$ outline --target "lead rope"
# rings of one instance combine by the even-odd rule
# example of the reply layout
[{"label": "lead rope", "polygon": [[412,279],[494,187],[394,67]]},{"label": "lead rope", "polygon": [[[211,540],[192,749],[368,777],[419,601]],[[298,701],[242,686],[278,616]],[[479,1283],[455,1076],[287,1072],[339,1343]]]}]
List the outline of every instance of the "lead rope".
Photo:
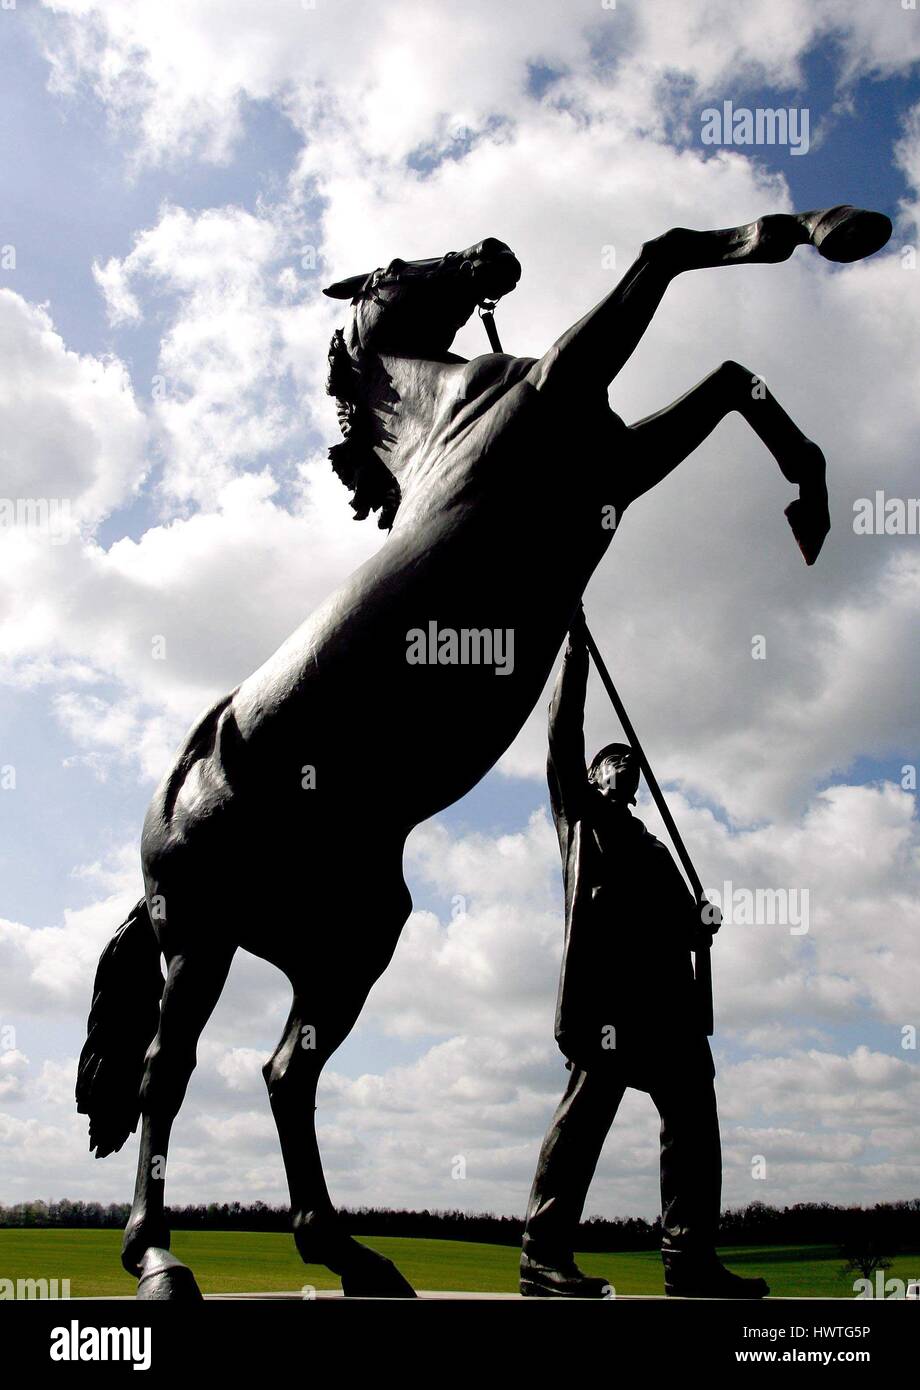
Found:
[{"label": "lead rope", "polygon": [[483,300],[478,307],[479,314],[487,333],[492,351],[496,353],[503,353],[494,318],[494,311],[497,301]]},{"label": "lead rope", "polygon": [[[629,743],[637,757],[641,770],[689,881],[698,905],[706,902],[703,887],[643,748],[593,637],[585,623],[586,645]],[[710,944],[700,939],[695,948],[695,978],[700,1013],[707,1036],[713,1036],[714,1026]],[[479,315],[485,327],[493,353],[503,352],[494,318],[494,311],[497,301],[483,300],[478,307]]]}]

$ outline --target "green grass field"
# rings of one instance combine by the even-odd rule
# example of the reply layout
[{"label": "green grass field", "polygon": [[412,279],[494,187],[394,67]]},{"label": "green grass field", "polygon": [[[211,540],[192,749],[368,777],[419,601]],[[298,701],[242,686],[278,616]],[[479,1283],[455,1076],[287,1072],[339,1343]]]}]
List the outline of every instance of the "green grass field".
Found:
[{"label": "green grass field", "polygon": [[[192,1267],[203,1293],[298,1290],[308,1283],[319,1289],[340,1287],[336,1277],[323,1268],[301,1264],[289,1235],[236,1232],[179,1232],[173,1233],[172,1252]],[[121,1233],[115,1230],[13,1230],[0,1230],[0,1278],[70,1278],[72,1297],[133,1294],[136,1283],[121,1270],[119,1256]],[[376,1238],[366,1242],[392,1259],[417,1289],[516,1292],[518,1251],[509,1247],[444,1240]],[[840,1277],[841,1259],[835,1247],[733,1247],[722,1252],[724,1260],[739,1274],[765,1276],[774,1295],[853,1298],[852,1277]],[[656,1251],[580,1255],[577,1260],[586,1273],[605,1276],[620,1294],[662,1294],[662,1268]],[[912,1278],[920,1275],[920,1254],[898,1255],[886,1277]]]}]

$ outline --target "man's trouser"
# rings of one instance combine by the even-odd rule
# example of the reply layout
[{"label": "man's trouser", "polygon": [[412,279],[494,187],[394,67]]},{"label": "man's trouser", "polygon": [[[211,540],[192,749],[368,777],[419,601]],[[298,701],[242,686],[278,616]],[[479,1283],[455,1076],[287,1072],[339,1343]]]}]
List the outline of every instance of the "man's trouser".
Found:
[{"label": "man's trouser", "polygon": [[543,1142],[529,1201],[523,1250],[547,1264],[571,1258],[589,1186],[603,1145],[628,1085],[648,1091],[661,1117],[661,1201],[664,1249],[709,1253],[715,1248],[721,1197],[721,1148],[711,1051],[705,1038],[690,1043],[678,1057],[645,1058],[638,1068],[611,1058],[586,1071],[573,1064],[569,1083]]}]

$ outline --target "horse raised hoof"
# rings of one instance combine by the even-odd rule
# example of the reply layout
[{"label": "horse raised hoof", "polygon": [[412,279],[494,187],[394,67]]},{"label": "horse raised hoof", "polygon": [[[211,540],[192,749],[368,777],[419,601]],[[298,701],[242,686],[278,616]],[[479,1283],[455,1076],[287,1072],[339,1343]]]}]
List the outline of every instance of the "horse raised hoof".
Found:
[{"label": "horse raised hoof", "polygon": [[892,223],[885,214],[848,205],[839,205],[831,208],[796,215],[797,219],[808,235],[810,242],[824,258],[834,262],[849,263],[868,257],[884,247],[892,234]]},{"label": "horse raised hoof", "polygon": [[136,1295],[138,1300],[155,1301],[169,1301],[189,1303],[203,1301],[203,1297],[198,1287],[191,1269],[183,1264],[167,1250],[152,1246],[145,1253],[141,1262],[141,1272]]},{"label": "horse raised hoof", "polygon": [[817,559],[830,528],[830,520],[825,499],[823,503],[819,500],[811,502],[801,498],[796,499],[785,508],[785,514],[807,565],[812,566]]},{"label": "horse raised hoof", "polygon": [[390,1260],[367,1247],[358,1246],[363,1253],[357,1256],[341,1274],[343,1293],[349,1297],[388,1298],[416,1298],[415,1291]]}]

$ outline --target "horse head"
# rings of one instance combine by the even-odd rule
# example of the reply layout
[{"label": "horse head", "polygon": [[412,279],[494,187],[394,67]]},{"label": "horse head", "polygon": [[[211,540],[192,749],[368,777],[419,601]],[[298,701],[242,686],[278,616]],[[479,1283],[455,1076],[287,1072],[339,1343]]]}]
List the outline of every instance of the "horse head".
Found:
[{"label": "horse head", "polygon": [[377,352],[428,358],[440,358],[448,351],[457,331],[466,323],[477,306],[495,301],[515,288],[521,274],[521,265],[508,246],[495,238],[487,238],[473,246],[435,258],[405,261],[397,257],[384,267],[339,281],[323,291],[328,297],[351,300],[351,315],[343,334],[350,351]]},{"label": "horse head", "polygon": [[329,458],[337,474],[353,494],[351,505],[359,521],[376,511],[381,529],[391,528],[401,496],[399,483],[374,450],[385,443],[367,401],[367,374],[380,354],[436,361],[445,359],[455,335],[478,306],[492,304],[515,287],[522,271],[519,262],[506,244],[491,237],[470,247],[435,258],[407,261],[397,258],[384,267],[339,281],[323,291],[328,297],[352,301],[345,327],[334,334],[330,346],[327,392],[335,397],[343,442],[330,448]]}]

